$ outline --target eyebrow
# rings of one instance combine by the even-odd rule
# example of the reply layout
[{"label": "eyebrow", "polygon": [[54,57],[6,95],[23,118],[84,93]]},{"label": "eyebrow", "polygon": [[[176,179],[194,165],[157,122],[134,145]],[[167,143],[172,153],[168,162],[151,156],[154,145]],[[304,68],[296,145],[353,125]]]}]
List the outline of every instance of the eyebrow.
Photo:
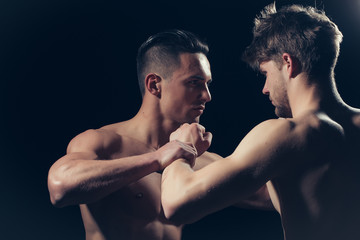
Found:
[{"label": "eyebrow", "polygon": [[[197,75],[194,75],[189,77],[190,78],[195,78],[199,80],[206,81],[204,80],[206,79],[201,76]],[[213,79],[209,79],[207,82],[209,83],[213,81]]]}]

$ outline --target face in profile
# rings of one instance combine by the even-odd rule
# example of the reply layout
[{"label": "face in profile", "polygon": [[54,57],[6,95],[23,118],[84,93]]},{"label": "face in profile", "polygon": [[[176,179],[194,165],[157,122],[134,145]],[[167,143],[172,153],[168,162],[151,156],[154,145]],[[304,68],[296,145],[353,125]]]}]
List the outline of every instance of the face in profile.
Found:
[{"label": "face in profile", "polygon": [[279,70],[279,66],[272,60],[264,62],[260,63],[260,71],[266,78],[263,90],[262,89],[263,94],[268,95],[271,102],[275,107],[275,114],[279,117],[287,118],[291,118],[292,114],[289,102],[286,86],[286,80],[285,82],[286,73],[284,70],[284,64]]},{"label": "face in profile", "polygon": [[163,80],[161,99],[161,109],[163,112],[165,117],[172,121],[180,123],[186,123],[198,122],[205,109],[205,104],[211,100],[211,96],[209,90],[208,85],[211,81],[211,73],[209,61],[205,55],[201,53],[184,53],[180,55],[181,64],[173,73],[170,79]]}]

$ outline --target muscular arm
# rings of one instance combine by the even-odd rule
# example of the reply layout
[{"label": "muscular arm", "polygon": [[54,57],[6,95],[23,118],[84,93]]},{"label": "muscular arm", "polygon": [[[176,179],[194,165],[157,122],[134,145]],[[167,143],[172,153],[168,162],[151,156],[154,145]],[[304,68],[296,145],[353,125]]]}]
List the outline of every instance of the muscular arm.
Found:
[{"label": "muscular arm", "polygon": [[240,200],[240,201],[233,205],[235,207],[247,209],[268,210],[270,211],[275,209],[271,200],[267,185],[265,184],[257,190],[257,191],[246,198]]},{"label": "muscular arm", "polygon": [[[180,156],[182,154],[179,150],[179,142],[173,141],[167,145],[173,145],[169,150],[166,145],[155,152],[151,152],[139,155],[108,160],[101,158],[108,142],[111,144],[112,140],[102,134],[96,130],[89,130],[78,136],[70,142],[66,155],[55,162],[49,171],[48,178],[48,186],[51,202],[56,206],[61,207],[69,205],[82,204],[93,202],[100,199],[117,190],[153,172],[161,170],[171,162],[176,155]],[[186,155],[190,152],[182,152]],[[185,146],[181,144],[180,148]]]},{"label": "muscular arm", "polygon": [[215,162],[197,171],[193,171],[185,161],[181,160],[177,160],[166,168],[163,174],[162,189],[162,202],[165,214],[170,220],[180,223],[189,223],[197,220],[208,214],[234,204],[260,189],[266,182],[275,177],[283,171],[289,168],[292,164],[286,162],[285,160],[290,158],[289,153],[299,147],[304,139],[297,135],[298,130],[294,129],[293,124],[286,119],[266,121],[254,128],[241,142],[235,151],[228,157]]},{"label": "muscular arm", "polygon": [[[244,199],[242,199],[238,202],[232,206],[240,208],[252,209],[271,210],[275,210],[272,203],[268,190],[267,185],[263,185],[260,189],[253,193],[248,197]],[[195,166],[192,168],[196,171],[213,162],[214,162],[224,158],[223,157],[217,154],[213,153],[205,152],[201,157],[197,158]]]}]

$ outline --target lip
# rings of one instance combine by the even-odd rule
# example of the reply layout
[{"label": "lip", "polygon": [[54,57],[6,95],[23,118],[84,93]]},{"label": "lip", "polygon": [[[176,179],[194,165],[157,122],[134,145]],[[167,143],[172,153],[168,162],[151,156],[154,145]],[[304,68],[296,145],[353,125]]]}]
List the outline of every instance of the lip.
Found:
[{"label": "lip", "polygon": [[198,115],[202,115],[204,111],[205,107],[204,105],[197,105],[199,106],[195,106],[193,109],[196,113]]},{"label": "lip", "polygon": [[195,106],[194,109],[197,110],[204,110],[205,109],[205,105],[198,105],[200,106]]},{"label": "lip", "polygon": [[274,105],[274,103],[272,99],[270,97],[269,99],[272,105]]}]

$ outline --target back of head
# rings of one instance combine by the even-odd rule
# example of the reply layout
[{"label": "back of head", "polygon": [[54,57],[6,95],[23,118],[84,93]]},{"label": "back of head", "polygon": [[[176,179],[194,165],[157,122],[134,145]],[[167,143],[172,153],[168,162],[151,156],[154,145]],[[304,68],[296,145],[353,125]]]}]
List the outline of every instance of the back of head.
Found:
[{"label": "back of head", "polygon": [[180,54],[185,53],[202,53],[207,55],[209,50],[207,44],[199,39],[195,34],[182,30],[168,30],[170,31],[161,32],[149,37],[139,48],[137,58],[137,71],[139,86],[143,96],[145,93],[145,87],[144,80],[147,74],[152,72],[160,75],[164,78],[170,78],[173,72],[180,64]]},{"label": "back of head", "polygon": [[298,59],[301,65],[301,71],[305,72],[310,76],[314,77],[333,76],[333,71],[336,64],[342,39],[342,34],[334,23],[326,16],[324,12],[311,7],[305,7],[298,5],[285,6],[278,11],[276,9],[275,4],[269,4],[255,19],[255,25],[253,31],[253,38],[252,42],[246,49],[243,55],[243,60],[247,62],[253,69],[258,69],[261,62],[273,60],[280,66],[283,63],[281,57],[283,53],[287,53]]}]

